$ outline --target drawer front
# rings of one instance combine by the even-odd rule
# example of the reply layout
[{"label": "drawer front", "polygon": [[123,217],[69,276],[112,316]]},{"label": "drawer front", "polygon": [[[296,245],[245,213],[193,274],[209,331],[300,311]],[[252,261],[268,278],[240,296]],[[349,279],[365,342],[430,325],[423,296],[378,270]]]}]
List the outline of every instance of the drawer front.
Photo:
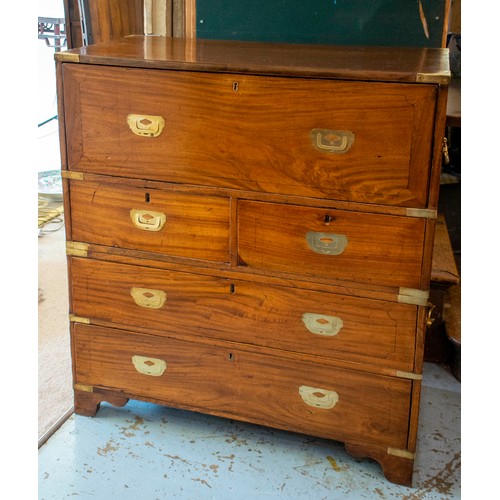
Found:
[{"label": "drawer front", "polygon": [[238,207],[238,253],[239,265],[266,271],[279,272],[401,287],[420,288],[420,281],[424,242],[425,220],[421,219],[298,206],[240,200]]},{"label": "drawer front", "polygon": [[158,335],[167,335],[171,332],[239,342],[349,361],[369,363],[375,366],[412,371],[415,343],[414,332],[417,319],[417,307],[377,300],[358,298],[278,286],[272,286],[237,280],[230,281],[221,278],[78,258],[72,258],[71,291],[74,315],[112,322],[125,328],[154,330]]},{"label": "drawer front", "polygon": [[181,257],[221,262],[229,262],[229,198],[213,196],[199,196],[156,189],[152,190],[94,182],[77,181],[70,183],[70,196],[72,223],[72,240],[146,251]]},{"label": "drawer front", "polygon": [[89,172],[134,177],[139,169],[145,178],[185,183],[237,188],[275,193],[419,207],[426,206],[437,86],[427,85],[335,81],[258,76],[63,65],[68,163],[69,168]]},{"label": "drawer front", "polygon": [[132,333],[83,325],[75,325],[73,333],[75,374],[75,383],[121,390],[128,395],[154,399],[166,404],[295,431],[348,442],[362,439],[367,442],[402,448],[406,446],[410,405],[411,381],[339,369],[240,350],[234,345],[208,345]]}]

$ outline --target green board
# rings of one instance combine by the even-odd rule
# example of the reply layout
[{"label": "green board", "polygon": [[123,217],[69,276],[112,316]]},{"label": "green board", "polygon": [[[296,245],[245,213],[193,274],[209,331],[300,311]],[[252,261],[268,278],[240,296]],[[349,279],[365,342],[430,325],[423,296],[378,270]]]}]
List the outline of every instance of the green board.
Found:
[{"label": "green board", "polygon": [[288,43],[315,43],[345,45],[364,45],[420,47],[442,47],[446,0],[233,0],[197,0],[196,7],[197,17],[196,21],[197,39],[212,39],[283,42]]}]

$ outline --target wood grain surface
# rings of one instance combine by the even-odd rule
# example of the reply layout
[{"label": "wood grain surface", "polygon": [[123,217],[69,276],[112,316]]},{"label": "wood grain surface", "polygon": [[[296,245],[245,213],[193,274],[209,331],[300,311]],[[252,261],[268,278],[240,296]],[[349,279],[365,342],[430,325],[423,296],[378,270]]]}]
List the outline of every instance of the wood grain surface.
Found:
[{"label": "wood grain surface", "polygon": [[[369,81],[417,82],[420,75],[429,75],[434,82],[446,85],[451,78],[448,49],[428,48],[348,46],[252,42],[137,36],[128,36],[115,41],[107,42],[71,50],[69,54],[76,55],[81,63],[145,68],[154,66],[159,69],[240,73],[266,75],[284,75],[298,77],[310,76],[333,79]],[[55,53],[56,60],[64,60],[68,54]]]},{"label": "wood grain surface", "polygon": [[[237,346],[220,343],[205,345],[173,339],[164,339],[117,330],[76,324],[74,328],[76,383],[120,390],[126,393],[155,398],[168,405],[246,420],[275,427],[346,441],[378,443],[402,448],[406,447],[411,381],[327,367],[258,354]],[[338,403],[331,409],[317,408],[304,403],[298,389],[303,385],[337,392]],[[166,369],[162,376],[150,376],[138,372],[131,360],[134,355],[166,361]]]},{"label": "wood grain surface", "polygon": [[[417,310],[416,306],[310,291],[294,287],[264,285],[242,280],[232,280],[199,274],[163,270],[81,258],[72,258],[72,272],[71,287],[73,299],[73,312],[76,316],[114,323],[139,331],[165,336],[176,332],[190,336],[234,341],[341,360],[371,364],[374,371],[381,367],[412,371],[414,354],[414,333]],[[307,313],[323,317],[331,316],[343,320],[340,332],[330,337],[309,331],[302,317]],[[163,306],[157,309],[142,307],[134,302],[130,290],[135,287],[163,291],[167,296]]]},{"label": "wood grain surface", "polygon": [[[156,189],[138,188],[122,185],[76,181],[71,183],[72,236],[74,240],[125,248],[130,248],[188,258],[222,262],[229,262],[229,198],[214,196],[199,196]],[[158,231],[147,231],[135,225],[130,213],[131,209],[164,214],[165,218],[164,226]]]},{"label": "wood grain surface", "polygon": [[[431,86],[378,83],[330,81],[184,72],[145,70],[126,68],[89,68],[65,64],[66,133],[78,139],[71,142],[68,149],[69,169],[135,178],[138,171],[147,179],[245,189],[265,192],[417,207],[426,206],[427,200],[436,87]],[[353,133],[354,141],[350,149],[341,155],[316,149],[311,133],[315,128]],[[161,116],[165,122],[165,130],[157,137],[139,137],[130,130],[126,120],[129,114]]]},{"label": "wood grain surface", "polygon": [[[424,242],[425,219],[410,218],[303,207],[240,200],[238,208],[238,253],[240,265],[277,272],[285,272],[301,275],[329,277],[347,280],[415,288],[419,288]],[[311,232],[345,236],[348,244],[340,255],[324,255],[314,252],[306,241],[306,235]]]}]

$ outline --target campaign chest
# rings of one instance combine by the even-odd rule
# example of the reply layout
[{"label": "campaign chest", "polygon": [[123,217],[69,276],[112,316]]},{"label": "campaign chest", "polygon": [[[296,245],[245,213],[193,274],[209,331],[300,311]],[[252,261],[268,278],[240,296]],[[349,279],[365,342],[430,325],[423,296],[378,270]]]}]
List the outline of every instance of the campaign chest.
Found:
[{"label": "campaign chest", "polygon": [[377,459],[389,480],[410,485],[416,448],[425,330],[449,74],[446,50],[309,46],[132,36],[56,54],[61,147],[67,243],[75,413],[94,416],[103,400],[121,406],[130,398],[241,420],[344,442],[351,455]]}]

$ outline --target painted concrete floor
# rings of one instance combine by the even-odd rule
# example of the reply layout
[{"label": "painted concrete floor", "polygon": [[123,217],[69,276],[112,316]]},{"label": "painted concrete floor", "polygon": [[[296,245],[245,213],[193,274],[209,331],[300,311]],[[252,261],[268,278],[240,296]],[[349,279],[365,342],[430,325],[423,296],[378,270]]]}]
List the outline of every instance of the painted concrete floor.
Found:
[{"label": "painted concrete floor", "polygon": [[191,500],[210,499],[222,500],[229,499],[375,499],[379,498],[436,499],[460,498],[461,446],[460,428],[461,402],[460,385],[447,368],[426,362],[422,395],[419,437],[414,476],[414,488],[409,488],[391,484],[384,479],[379,465],[375,461],[354,459],[347,454],[340,443],[131,400],[123,409],[103,403],[96,417],[71,416],[39,450],[39,500],[60,499],[74,496],[80,498],[149,500],[175,498]]}]

